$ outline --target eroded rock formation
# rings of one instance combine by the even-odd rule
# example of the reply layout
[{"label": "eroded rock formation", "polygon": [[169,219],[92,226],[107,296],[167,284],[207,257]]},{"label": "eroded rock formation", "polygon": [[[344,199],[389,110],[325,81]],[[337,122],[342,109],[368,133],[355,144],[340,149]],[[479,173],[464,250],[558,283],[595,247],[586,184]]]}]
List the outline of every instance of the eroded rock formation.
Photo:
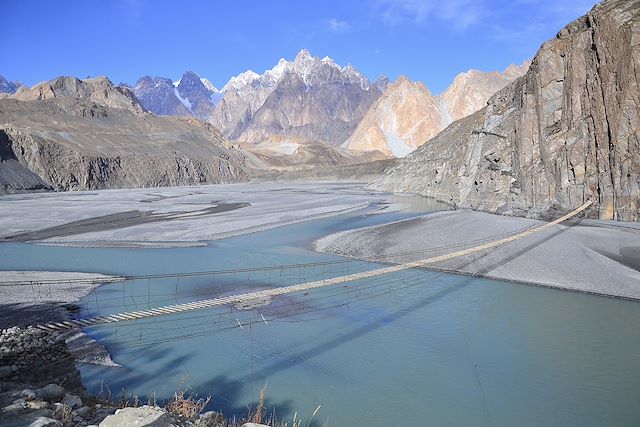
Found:
[{"label": "eroded rock formation", "polygon": [[640,95],[636,70],[640,61],[640,3],[621,0],[611,0],[598,5],[590,12],[562,29],[555,38],[542,45],[526,74],[493,96],[481,111],[456,122],[372,183],[371,188],[388,191],[408,191],[434,197],[459,206],[513,215],[542,216],[576,207],[591,197],[595,202],[591,216],[624,220],[640,220],[640,142],[638,138]]}]

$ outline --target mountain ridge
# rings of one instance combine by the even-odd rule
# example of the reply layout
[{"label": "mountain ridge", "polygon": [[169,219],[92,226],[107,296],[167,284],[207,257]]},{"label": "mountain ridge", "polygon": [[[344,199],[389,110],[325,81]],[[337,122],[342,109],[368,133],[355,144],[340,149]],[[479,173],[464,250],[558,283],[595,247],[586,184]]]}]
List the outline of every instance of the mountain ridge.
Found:
[{"label": "mountain ridge", "polygon": [[377,190],[418,193],[462,207],[503,214],[545,218],[576,208],[591,198],[594,202],[590,215],[598,218],[636,221],[640,219],[640,138],[637,131],[640,120],[640,84],[634,70],[640,60],[640,49],[635,41],[640,35],[640,8],[639,4],[616,0],[609,0],[595,6],[590,12],[561,29],[556,37],[544,43],[537,52],[527,73],[493,95],[485,108],[454,123],[373,182],[369,188]]},{"label": "mountain ridge", "polygon": [[450,86],[441,94],[434,96],[422,82],[414,82],[402,75],[393,83],[388,85],[384,93],[376,101],[352,134],[341,146],[354,151],[380,151],[389,156],[404,157],[436,135],[454,121],[478,110],[484,106],[491,95],[511,82],[515,77],[524,73],[531,62],[526,60],[522,65],[510,65],[502,72],[495,71],[487,72],[472,70],[458,74]]}]

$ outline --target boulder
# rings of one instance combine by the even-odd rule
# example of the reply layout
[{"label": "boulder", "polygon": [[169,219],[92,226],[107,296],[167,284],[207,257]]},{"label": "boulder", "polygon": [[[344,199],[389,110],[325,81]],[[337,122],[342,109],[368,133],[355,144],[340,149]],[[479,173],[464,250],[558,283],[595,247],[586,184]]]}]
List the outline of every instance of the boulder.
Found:
[{"label": "boulder", "polygon": [[27,406],[29,409],[36,410],[40,410],[49,408],[49,402],[37,400],[27,401]]},{"label": "boulder", "polygon": [[82,407],[83,405],[82,400],[78,396],[70,394],[65,394],[64,397],[61,402],[62,403],[68,406],[72,409],[76,409]]},{"label": "boulder", "polygon": [[10,366],[0,366],[0,380],[3,379],[10,377],[12,375],[12,371]]},{"label": "boulder", "polygon": [[56,384],[49,384],[39,389],[35,393],[37,398],[51,402],[58,402],[64,398],[65,394],[65,390],[60,386]]},{"label": "boulder", "polygon": [[76,414],[82,418],[86,418],[91,414],[92,410],[90,407],[86,406],[82,406],[75,411]]},{"label": "boulder", "polygon": [[126,408],[116,411],[116,413],[105,418],[99,425],[99,427],[122,427],[126,426],[147,427],[172,427],[169,417],[166,411],[157,407],[142,406],[144,407],[132,408]]},{"label": "boulder", "polygon": [[38,417],[38,418],[28,425],[28,427],[61,427],[64,425],[59,421],[51,418],[45,417]]},{"label": "boulder", "polygon": [[23,398],[27,401],[31,401],[36,399],[36,395],[34,391],[30,389],[23,389],[19,394],[19,396]]}]

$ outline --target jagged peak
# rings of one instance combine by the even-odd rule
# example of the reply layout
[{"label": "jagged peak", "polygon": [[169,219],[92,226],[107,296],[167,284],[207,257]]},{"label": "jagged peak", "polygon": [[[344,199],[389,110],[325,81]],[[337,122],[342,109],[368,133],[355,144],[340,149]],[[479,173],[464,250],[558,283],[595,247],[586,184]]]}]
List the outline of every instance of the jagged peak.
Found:
[{"label": "jagged peak", "polygon": [[246,85],[251,83],[255,80],[260,79],[261,75],[251,70],[246,71],[241,73],[236,76],[232,77],[222,89],[221,91],[225,92],[231,89],[238,89]]},{"label": "jagged peak", "polygon": [[209,80],[206,78],[200,78],[200,79],[202,83],[210,92],[215,93],[220,93],[220,89],[219,91],[216,86]]},{"label": "jagged peak", "polygon": [[200,80],[200,75],[194,71],[188,70],[184,72],[180,80],[184,79],[185,77],[187,78],[191,78]]},{"label": "jagged peak", "polygon": [[307,49],[301,49],[297,54],[294,60],[294,62],[299,63],[315,59]]},{"label": "jagged peak", "polygon": [[324,67],[330,67],[338,71],[346,79],[353,83],[359,84],[363,89],[367,90],[371,87],[369,80],[356,69],[353,65],[349,64],[343,67],[335,63],[333,59],[327,56],[321,59],[312,55],[307,49],[302,49],[296,56],[294,61],[289,61],[281,57],[277,64],[272,68],[267,70],[261,75],[249,70],[236,76],[231,78],[227,84],[222,88],[222,93],[231,89],[238,90],[252,83],[257,80],[262,87],[272,87],[281,79],[284,74],[290,72],[294,73],[303,80],[306,85],[312,85],[321,79],[321,69]]}]

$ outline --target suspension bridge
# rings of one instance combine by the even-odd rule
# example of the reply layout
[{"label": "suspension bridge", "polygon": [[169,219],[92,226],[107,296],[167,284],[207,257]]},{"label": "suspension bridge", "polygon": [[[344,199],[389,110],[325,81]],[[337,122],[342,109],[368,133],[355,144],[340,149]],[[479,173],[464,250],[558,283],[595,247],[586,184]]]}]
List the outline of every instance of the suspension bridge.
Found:
[{"label": "suspension bridge", "polygon": [[[325,288],[359,280],[383,276],[403,271],[427,266],[451,259],[457,258],[487,250],[521,239],[543,231],[572,218],[584,211],[593,203],[590,199],[583,205],[561,217],[551,222],[510,235],[479,244],[472,247],[418,260],[324,279],[309,281],[292,285],[254,291],[178,304],[168,305],[141,310],[129,311],[109,315],[70,320],[37,325],[40,329],[51,332],[113,323],[124,322],[194,311],[229,305],[250,305],[274,299],[284,295],[309,291],[314,289]],[[209,272],[195,272],[186,274],[168,274],[115,278],[111,280],[102,280],[101,283],[148,278],[160,278],[192,276],[212,274]],[[249,273],[258,269],[243,269]],[[322,263],[317,263],[304,266],[318,265]],[[266,319],[262,316],[262,320],[266,323]]]}]

